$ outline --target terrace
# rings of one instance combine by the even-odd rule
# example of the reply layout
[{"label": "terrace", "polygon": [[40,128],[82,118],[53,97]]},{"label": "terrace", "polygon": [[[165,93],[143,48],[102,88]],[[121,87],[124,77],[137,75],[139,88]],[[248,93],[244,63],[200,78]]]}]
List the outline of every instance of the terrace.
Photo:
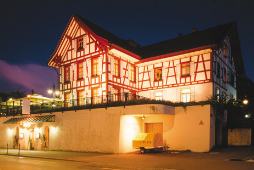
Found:
[{"label": "terrace", "polygon": [[[120,94],[114,94],[102,96],[90,97],[76,99],[68,100],[63,101],[57,98],[43,98],[45,99],[35,101],[35,100],[31,101],[30,106],[30,113],[33,114],[50,113],[57,112],[61,112],[73,110],[91,109],[98,108],[103,108],[107,109],[109,107],[123,106],[123,107],[131,105],[152,104],[163,104],[169,106],[180,106],[201,105],[213,103],[213,100],[202,101],[198,102],[192,102],[184,103],[182,102],[178,103],[174,103],[169,101],[163,100],[157,100],[146,98],[141,96],[135,95],[128,93],[122,93]],[[5,102],[0,104],[0,117],[15,116],[22,114],[23,99],[12,99],[13,101]]]}]

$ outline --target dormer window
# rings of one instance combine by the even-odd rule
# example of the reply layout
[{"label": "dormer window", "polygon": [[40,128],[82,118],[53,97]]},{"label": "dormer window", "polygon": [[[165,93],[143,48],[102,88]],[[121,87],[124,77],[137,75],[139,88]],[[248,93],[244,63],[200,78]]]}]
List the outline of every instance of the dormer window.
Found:
[{"label": "dormer window", "polygon": [[77,39],[77,50],[80,51],[78,50],[83,50],[84,48],[83,37],[81,37]]}]

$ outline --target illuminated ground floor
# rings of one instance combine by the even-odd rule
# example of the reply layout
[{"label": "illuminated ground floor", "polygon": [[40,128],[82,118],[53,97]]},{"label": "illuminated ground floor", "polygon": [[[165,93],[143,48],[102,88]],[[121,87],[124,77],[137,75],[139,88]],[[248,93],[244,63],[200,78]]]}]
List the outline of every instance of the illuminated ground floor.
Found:
[{"label": "illuminated ground floor", "polygon": [[8,145],[9,148],[19,148],[23,149],[46,150],[58,150],[100,152],[107,153],[125,153],[135,151],[132,145],[133,141],[138,134],[143,132],[155,134],[156,143],[161,146],[165,146],[175,150],[190,150],[196,152],[208,152],[215,144],[215,122],[212,108],[209,104],[205,105],[198,105],[182,107],[172,107],[160,104],[143,104],[145,105],[120,106],[116,107],[89,109],[73,111],[57,112],[51,114],[47,113],[39,115],[28,115],[13,117],[4,117],[0,118],[0,147],[4,148]]}]

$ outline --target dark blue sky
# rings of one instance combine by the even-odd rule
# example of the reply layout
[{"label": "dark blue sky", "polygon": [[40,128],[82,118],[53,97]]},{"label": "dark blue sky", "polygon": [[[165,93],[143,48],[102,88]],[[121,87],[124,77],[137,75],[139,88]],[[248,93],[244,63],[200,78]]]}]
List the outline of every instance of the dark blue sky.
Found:
[{"label": "dark blue sky", "polygon": [[[201,29],[232,21],[237,21],[238,25],[246,72],[249,77],[254,81],[254,24],[253,20],[254,16],[254,2],[250,0],[194,0],[190,1],[184,0],[125,0],[93,0],[89,1],[81,0],[20,0],[9,0],[5,2],[1,2],[0,9],[0,59],[12,65],[12,66],[26,64],[37,64],[46,66],[49,58],[53,50],[71,15],[78,14],[94,22],[122,38],[129,39],[133,39],[143,45],[148,44],[175,37],[180,33],[185,34],[190,33],[193,27]],[[0,73],[0,81],[4,82],[5,86],[0,85],[0,90],[11,88],[16,88],[15,83],[8,80],[1,75],[5,73]],[[16,83],[17,87],[21,86]]]}]

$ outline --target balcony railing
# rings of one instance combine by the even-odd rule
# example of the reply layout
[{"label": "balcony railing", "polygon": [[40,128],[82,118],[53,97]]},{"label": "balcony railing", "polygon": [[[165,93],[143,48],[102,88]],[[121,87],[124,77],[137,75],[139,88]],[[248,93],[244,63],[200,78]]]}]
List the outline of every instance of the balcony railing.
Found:
[{"label": "balcony railing", "polygon": [[[174,103],[169,101],[163,100],[155,100],[129,93],[120,93],[118,94],[114,94],[98,96],[81,98],[69,100],[61,101],[56,101],[44,103],[30,105],[30,110],[31,114],[61,112],[72,110],[90,109],[97,108],[105,108],[109,107],[122,106],[124,107],[128,105],[151,104],[163,104],[171,106],[180,106],[200,104],[206,104],[211,102],[209,101],[196,102],[182,103],[183,102],[178,103]],[[3,104],[0,108],[0,117],[7,116],[11,116],[20,115],[22,112],[22,106],[3,106]]]}]

